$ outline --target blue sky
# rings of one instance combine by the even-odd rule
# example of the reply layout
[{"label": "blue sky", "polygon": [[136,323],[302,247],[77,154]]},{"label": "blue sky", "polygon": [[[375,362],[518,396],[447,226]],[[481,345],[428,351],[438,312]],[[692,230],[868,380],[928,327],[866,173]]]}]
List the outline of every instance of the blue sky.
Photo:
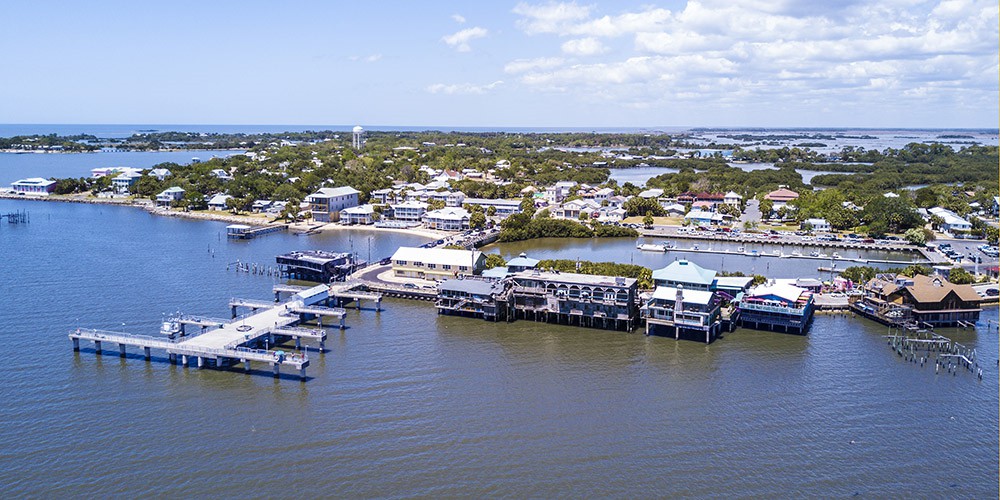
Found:
[{"label": "blue sky", "polygon": [[614,127],[701,126],[998,127],[998,10],[995,2],[974,0],[828,0],[690,0],[663,2],[416,2],[408,1],[344,2],[20,2],[6,5],[0,48],[5,57],[0,86],[0,121],[8,123],[361,124],[369,125]]}]

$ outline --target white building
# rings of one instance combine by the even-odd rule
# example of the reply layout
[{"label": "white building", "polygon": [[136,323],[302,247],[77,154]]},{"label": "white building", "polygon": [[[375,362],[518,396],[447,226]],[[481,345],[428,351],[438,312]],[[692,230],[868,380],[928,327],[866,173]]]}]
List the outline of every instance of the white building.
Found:
[{"label": "white building", "polygon": [[166,189],[157,195],[156,200],[156,206],[169,207],[174,202],[181,200],[184,196],[185,190],[179,187],[175,186]]},{"label": "white building", "polygon": [[20,193],[29,194],[48,195],[55,189],[56,181],[42,178],[29,178],[16,181],[12,184],[12,188],[15,192]]},{"label": "white building", "polygon": [[743,197],[734,191],[730,191],[724,195],[724,203],[730,205],[737,206],[737,208],[741,204]]},{"label": "white building", "polygon": [[119,194],[128,194],[132,185],[134,185],[143,175],[139,169],[131,169],[131,168],[122,171],[112,179],[111,184],[114,191]]},{"label": "white building", "polygon": [[813,231],[827,232],[831,230],[829,222],[824,219],[820,218],[811,218],[805,220],[802,224],[803,228],[807,225],[811,227]]},{"label": "white building", "polygon": [[346,208],[357,206],[359,202],[358,196],[360,192],[349,186],[333,188],[321,188],[309,196],[306,200],[309,204],[314,219],[319,222],[329,222],[339,220],[340,211]]},{"label": "white building", "polygon": [[171,174],[170,170],[163,168],[158,168],[150,170],[149,174],[157,179],[157,180],[162,181]]},{"label": "white building", "polygon": [[394,276],[432,280],[438,280],[457,277],[459,275],[480,274],[486,258],[480,251],[434,248],[400,247],[391,258],[392,267]]},{"label": "white building", "polygon": [[505,217],[521,211],[520,206],[522,200],[498,199],[470,198],[465,198],[464,203],[470,205],[477,205],[482,206],[486,211],[490,207],[494,207],[496,212],[496,216]]},{"label": "white building", "polygon": [[423,202],[412,200],[390,205],[393,213],[393,219],[408,222],[420,222],[428,207],[428,204]]},{"label": "white building", "polygon": [[351,207],[342,210],[340,218],[342,223],[350,225],[358,224],[367,225],[374,223],[376,215],[373,205],[368,204]]},{"label": "white building", "polygon": [[226,194],[217,194],[210,199],[207,204],[209,210],[218,211],[223,211],[227,209],[226,204],[228,200],[234,198],[230,195]]},{"label": "white building", "polygon": [[469,227],[470,213],[465,209],[458,207],[447,207],[442,209],[426,212],[421,219],[427,228],[452,231],[460,231]]},{"label": "white building", "polygon": [[935,207],[928,210],[931,215],[935,215],[939,217],[944,221],[941,225],[941,230],[949,233],[970,231],[972,228],[971,224],[965,219],[959,216],[955,213],[942,207]]}]

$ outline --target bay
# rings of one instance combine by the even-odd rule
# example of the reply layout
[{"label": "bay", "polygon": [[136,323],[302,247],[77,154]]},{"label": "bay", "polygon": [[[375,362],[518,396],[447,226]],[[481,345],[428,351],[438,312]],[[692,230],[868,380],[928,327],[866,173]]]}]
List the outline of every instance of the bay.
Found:
[{"label": "bay", "polygon": [[[466,496],[568,497],[759,497],[848,496],[993,497],[998,489],[997,307],[988,307],[976,329],[940,331],[977,350],[986,367],[982,383],[968,374],[944,376],[897,357],[886,345],[884,326],[848,316],[818,316],[808,337],[738,329],[710,345],[656,337],[526,322],[496,323],[437,315],[431,303],[387,299],[384,312],[349,310],[346,331],[331,330],[327,354],[314,354],[308,382],[228,371],[185,369],[156,358],[97,356],[89,348],[74,354],[66,333],[77,325],[155,334],[163,314],[175,311],[225,317],[229,297],[269,299],[275,279],[225,270],[230,261],[273,263],[275,253],[311,248],[387,255],[400,245],[420,244],[425,239],[398,233],[343,231],[308,237],[278,233],[248,242],[226,241],[222,223],[156,217],[134,208],[0,199],[0,213],[23,208],[31,213],[28,225],[0,224],[0,300],[0,348],[4,426],[0,426],[0,481],[8,497],[167,496],[214,497],[236,493],[258,497],[286,497],[302,491],[331,497]],[[541,256],[551,242],[500,247]],[[563,252],[589,258],[586,246],[570,246]]]}]

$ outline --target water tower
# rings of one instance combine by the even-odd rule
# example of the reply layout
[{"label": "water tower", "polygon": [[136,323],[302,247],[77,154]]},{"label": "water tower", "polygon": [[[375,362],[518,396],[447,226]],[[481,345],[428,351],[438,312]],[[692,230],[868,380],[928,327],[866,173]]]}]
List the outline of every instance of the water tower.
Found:
[{"label": "water tower", "polygon": [[359,150],[362,148],[363,143],[364,131],[363,127],[359,126],[355,126],[353,129],[353,137],[352,144],[354,149]]}]

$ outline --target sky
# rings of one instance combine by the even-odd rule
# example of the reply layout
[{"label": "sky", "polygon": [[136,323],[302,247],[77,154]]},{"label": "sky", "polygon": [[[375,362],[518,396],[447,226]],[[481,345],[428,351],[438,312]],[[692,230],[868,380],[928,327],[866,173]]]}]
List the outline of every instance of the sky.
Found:
[{"label": "sky", "polygon": [[337,124],[488,127],[812,127],[997,128],[999,111],[998,6],[993,0],[710,0],[555,2],[517,1],[283,1],[62,2],[41,0],[5,2],[0,51],[4,56],[0,77],[0,123],[292,124]]}]

